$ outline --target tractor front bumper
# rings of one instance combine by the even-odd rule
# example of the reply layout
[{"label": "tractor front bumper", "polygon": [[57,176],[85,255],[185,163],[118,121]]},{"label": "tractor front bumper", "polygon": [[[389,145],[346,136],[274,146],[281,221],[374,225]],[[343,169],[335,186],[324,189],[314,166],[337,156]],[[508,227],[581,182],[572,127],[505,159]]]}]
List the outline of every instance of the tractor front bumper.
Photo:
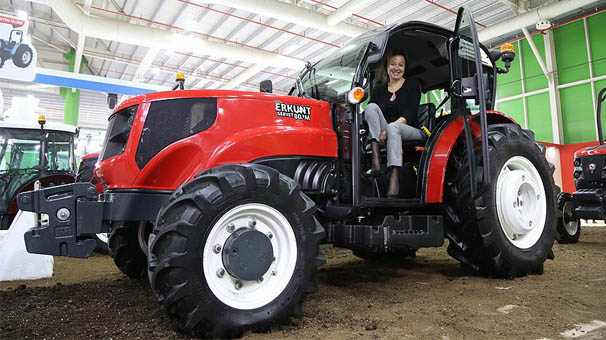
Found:
[{"label": "tractor front bumper", "polygon": [[580,189],[572,194],[572,200],[574,212],[577,217],[583,219],[606,220],[606,190],[602,188],[595,188],[593,189]]},{"label": "tractor front bumper", "polygon": [[33,191],[25,192],[18,195],[18,205],[21,210],[48,215],[48,222],[40,223],[32,228],[24,235],[27,251],[31,253],[83,258],[89,257],[93,252],[96,246],[96,241],[89,236],[96,234],[109,232],[111,224],[118,221],[154,221],[160,208],[168,199],[171,193],[163,192],[153,192],[136,190],[107,192],[98,195],[95,186],[90,183],[74,183]]}]

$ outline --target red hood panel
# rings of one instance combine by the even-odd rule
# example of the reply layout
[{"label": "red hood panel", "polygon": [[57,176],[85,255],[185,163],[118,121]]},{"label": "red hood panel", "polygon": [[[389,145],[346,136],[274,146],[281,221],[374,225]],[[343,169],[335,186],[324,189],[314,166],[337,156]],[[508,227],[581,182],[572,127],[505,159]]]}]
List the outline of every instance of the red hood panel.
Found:
[{"label": "red hood panel", "polygon": [[575,157],[580,157],[594,155],[599,155],[603,154],[606,155],[606,145],[598,145],[596,146],[589,147],[576,151],[575,153]]}]

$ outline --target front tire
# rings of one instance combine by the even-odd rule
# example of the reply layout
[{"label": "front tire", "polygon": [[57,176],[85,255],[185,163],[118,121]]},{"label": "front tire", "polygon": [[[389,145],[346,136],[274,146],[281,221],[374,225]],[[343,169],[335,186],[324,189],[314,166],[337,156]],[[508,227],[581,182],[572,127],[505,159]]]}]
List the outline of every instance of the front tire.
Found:
[{"label": "front tire", "polygon": [[112,230],[109,239],[109,252],[119,270],[130,278],[135,279],[140,279],[144,278],[147,272],[147,257],[141,249],[139,244],[138,235],[138,228],[139,222],[127,222],[116,227]]},{"label": "front tire", "polygon": [[[302,315],[301,304],[307,294],[316,290],[315,271],[324,261],[319,252],[319,243],[325,232],[314,216],[316,208],[314,202],[301,192],[298,184],[274,169],[258,165],[227,165],[208,170],[177,189],[159,215],[158,220],[150,237],[149,272],[150,282],[156,296],[178,328],[194,336],[217,338],[241,336],[246,329],[264,328],[280,322],[293,315]],[[244,248],[235,247],[237,236],[244,239],[244,244],[255,244],[255,254],[247,253]],[[248,255],[233,262],[239,253]]]},{"label": "front tire", "polygon": [[553,259],[552,247],[555,235],[556,215],[555,195],[558,189],[553,182],[553,168],[545,158],[545,148],[534,142],[534,136],[531,131],[523,130],[517,125],[491,125],[488,134],[491,181],[482,195],[475,200],[471,199],[468,165],[464,144],[454,151],[448,165],[446,185],[447,235],[449,239],[448,253],[473,272],[493,277],[509,278],[543,273],[543,263],[548,258]]},{"label": "front tire", "polygon": [[557,200],[558,208],[562,215],[558,220],[557,229],[559,236],[558,243],[562,244],[577,243],[580,237],[581,229],[580,220],[574,213],[570,194],[566,192],[563,192],[558,195]]}]

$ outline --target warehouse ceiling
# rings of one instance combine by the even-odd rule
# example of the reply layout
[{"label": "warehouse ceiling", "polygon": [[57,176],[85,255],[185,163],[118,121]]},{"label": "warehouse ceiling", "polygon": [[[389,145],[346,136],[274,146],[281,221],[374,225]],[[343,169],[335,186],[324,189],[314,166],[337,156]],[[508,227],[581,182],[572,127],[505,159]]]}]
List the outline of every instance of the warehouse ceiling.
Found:
[{"label": "warehouse ceiling", "polygon": [[[186,88],[233,88],[243,90],[257,90],[260,80],[272,79],[276,93],[287,93],[303,61],[316,61],[338,49],[360,32],[383,25],[412,20],[426,21],[449,28],[453,28],[458,7],[465,4],[471,9],[479,26],[487,27],[517,16],[512,7],[518,6],[520,12],[555,2],[548,0],[394,0],[358,1],[353,7],[357,10],[332,28],[326,25],[305,25],[303,21],[270,10],[278,2],[326,16],[346,5],[351,7],[353,2],[346,0],[301,0],[297,1],[263,0],[222,1],[198,0],[65,0],[42,1],[0,0],[0,10],[4,12],[26,11],[30,24],[30,34],[39,53],[38,67],[68,71],[68,62],[62,55],[78,47],[78,33],[60,8],[51,8],[44,2],[55,5],[61,3],[85,12],[90,9],[90,16],[106,19],[109,24],[118,22],[175,33],[173,41],[148,41],[141,39],[141,45],[93,37],[96,33],[88,31],[82,51],[86,63],[82,67],[83,73],[124,80],[130,80],[169,87],[174,84],[175,74],[180,71],[186,74]],[[272,54],[284,57],[281,63],[265,65],[253,62],[254,57]],[[240,53],[240,57],[215,51],[221,44],[251,53]],[[194,40],[215,43],[212,47],[196,49],[186,42]],[[244,8],[253,4],[269,4],[267,12]],[[56,89],[29,88],[24,90],[55,92]],[[498,38],[502,41],[520,33],[516,32]],[[13,90],[23,90],[23,85],[14,85]],[[182,47],[175,41],[185,41]],[[242,73],[248,70],[248,74],[243,77]],[[236,4],[231,7],[223,4]]]}]

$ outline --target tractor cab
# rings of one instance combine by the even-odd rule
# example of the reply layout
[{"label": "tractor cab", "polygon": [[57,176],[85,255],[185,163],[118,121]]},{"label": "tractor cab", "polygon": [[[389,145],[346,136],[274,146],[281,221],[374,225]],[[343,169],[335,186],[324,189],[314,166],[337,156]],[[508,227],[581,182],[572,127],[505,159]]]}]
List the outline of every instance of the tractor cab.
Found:
[{"label": "tractor cab", "polygon": [[[334,126],[340,142],[339,172],[351,172],[351,183],[342,183],[340,198],[357,206],[383,206],[387,204],[399,206],[414,206],[435,201],[432,191],[443,188],[427,188],[432,163],[439,162],[434,156],[435,147],[444,131],[453,120],[458,120],[464,125],[466,147],[471,159],[469,169],[474,196],[480,193],[488,179],[486,149],[486,112],[494,107],[496,76],[497,71],[506,72],[494,65],[503,53],[491,53],[479,43],[471,13],[461,7],[454,32],[431,24],[420,22],[410,22],[378,28],[368,32],[314,65],[308,65],[298,78],[290,94],[311,97],[330,102]],[[399,169],[400,193],[398,199],[385,198],[387,182],[386,176],[375,178],[365,175],[370,168],[371,153],[367,126],[364,120],[364,110],[373,91],[384,83],[383,59],[393,50],[403,50],[406,54],[405,79],[415,79],[420,83],[422,94],[425,98],[418,108],[419,127],[430,136],[423,142],[403,142],[404,165]],[[386,154],[382,151],[382,164],[386,165]]]},{"label": "tractor cab", "polygon": [[16,198],[19,193],[33,189],[35,182],[39,180],[44,188],[73,182],[75,174],[74,139],[76,132],[75,127],[54,123],[46,123],[41,126],[35,122],[19,121],[2,121],[0,125],[0,230],[8,228],[17,212],[17,205]]},{"label": "tractor cab", "polygon": [[23,31],[19,30],[11,30],[9,37],[9,42],[13,44],[21,44],[23,40]]}]

